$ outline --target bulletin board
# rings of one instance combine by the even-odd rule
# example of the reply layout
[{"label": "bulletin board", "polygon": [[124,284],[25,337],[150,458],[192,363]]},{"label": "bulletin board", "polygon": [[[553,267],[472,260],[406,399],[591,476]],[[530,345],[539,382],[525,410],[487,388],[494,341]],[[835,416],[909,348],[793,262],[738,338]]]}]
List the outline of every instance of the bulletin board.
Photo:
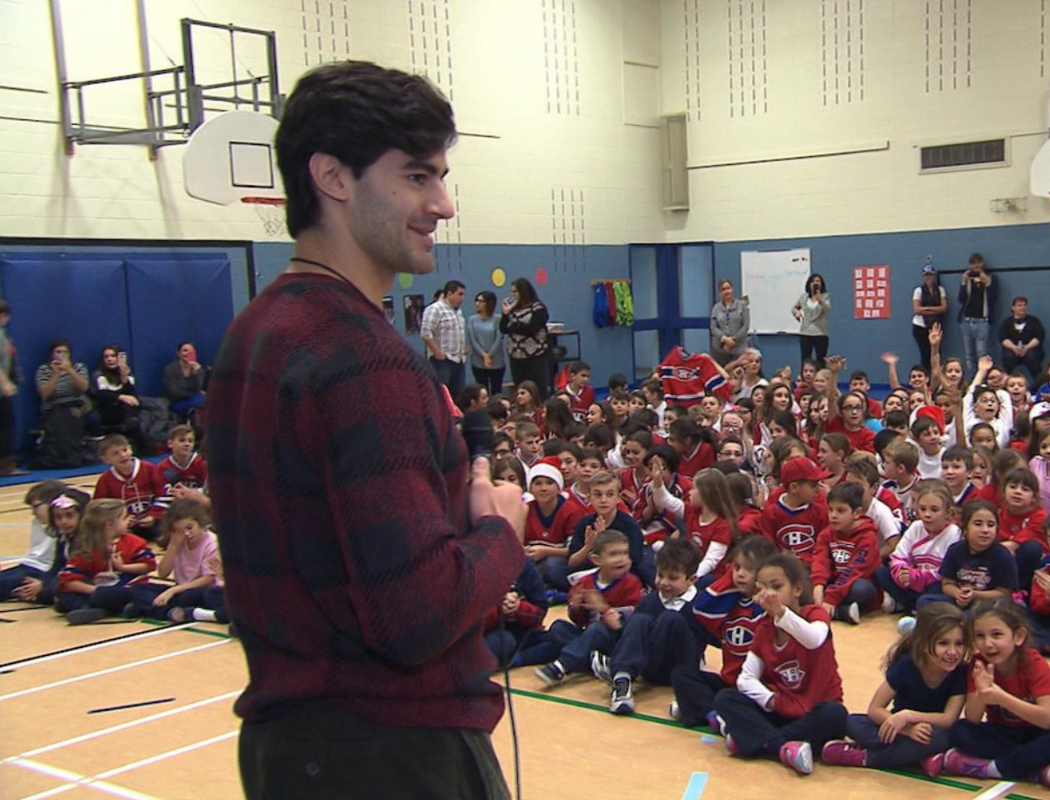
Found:
[{"label": "bulletin board", "polygon": [[854,267],[854,315],[856,319],[889,319],[891,314],[890,299],[890,269],[888,264]]},{"label": "bulletin board", "polygon": [[741,292],[748,300],[753,331],[760,334],[797,333],[800,325],[791,313],[796,300],[804,293],[806,280],[810,277],[811,264],[809,248],[741,252]]}]

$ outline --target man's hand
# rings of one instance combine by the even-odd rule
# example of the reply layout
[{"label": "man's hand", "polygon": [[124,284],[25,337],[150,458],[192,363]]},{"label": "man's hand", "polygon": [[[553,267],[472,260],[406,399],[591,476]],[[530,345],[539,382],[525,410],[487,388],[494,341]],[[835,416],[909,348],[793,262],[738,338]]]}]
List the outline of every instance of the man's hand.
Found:
[{"label": "man's hand", "polygon": [[472,466],[472,480],[470,488],[470,510],[471,520],[474,524],[481,518],[487,516],[498,516],[504,518],[512,526],[520,541],[523,537],[527,511],[520,488],[514,484],[506,483],[497,486],[493,484],[490,478],[490,465],[486,458],[476,458]]}]

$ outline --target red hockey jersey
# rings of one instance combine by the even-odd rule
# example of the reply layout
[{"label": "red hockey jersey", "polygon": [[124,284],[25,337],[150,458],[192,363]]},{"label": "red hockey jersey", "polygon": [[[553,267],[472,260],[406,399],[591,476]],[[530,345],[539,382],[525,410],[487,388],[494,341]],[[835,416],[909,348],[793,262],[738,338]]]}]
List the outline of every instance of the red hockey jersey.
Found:
[{"label": "red hockey jersey", "polygon": [[829,604],[838,605],[844,600],[854,582],[860,578],[870,578],[881,563],[876,526],[870,518],[862,516],[854,529],[846,534],[835,531],[828,525],[818,536],[811,565],[811,581],[814,586],[823,585],[825,589],[824,600]]}]

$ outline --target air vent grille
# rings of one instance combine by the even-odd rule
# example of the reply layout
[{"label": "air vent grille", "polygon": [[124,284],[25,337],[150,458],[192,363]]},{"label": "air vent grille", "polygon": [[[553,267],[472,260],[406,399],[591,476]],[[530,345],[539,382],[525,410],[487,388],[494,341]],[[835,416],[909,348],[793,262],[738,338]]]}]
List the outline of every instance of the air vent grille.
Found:
[{"label": "air vent grille", "polygon": [[923,147],[921,149],[921,171],[965,168],[977,166],[1002,165],[1006,163],[1006,139],[994,139],[981,141]]}]

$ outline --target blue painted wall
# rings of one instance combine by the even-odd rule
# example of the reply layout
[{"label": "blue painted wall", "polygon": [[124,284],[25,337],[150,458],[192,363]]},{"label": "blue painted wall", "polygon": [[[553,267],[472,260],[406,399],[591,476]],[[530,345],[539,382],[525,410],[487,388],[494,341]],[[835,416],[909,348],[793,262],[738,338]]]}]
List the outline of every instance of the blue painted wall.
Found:
[{"label": "blue painted wall", "polygon": [[[993,325],[1009,314],[1010,297],[1021,293],[1030,297],[1029,311],[1050,324],[1050,225],[1042,224],[988,228],[763,240],[715,243],[715,280],[727,277],[739,285],[741,251],[810,247],[813,269],[827,280],[833,308],[830,324],[830,352],[847,357],[850,369],[865,369],[874,383],[884,383],[886,371],[878,355],[887,350],[899,353],[903,370],[919,359],[911,331],[911,295],[921,281],[921,269],[929,256],[941,274],[941,282],[948,294],[949,308],[944,355],[963,355],[956,319],[956,297],[962,272],[972,251],[980,251],[1001,285]],[[858,265],[890,265],[892,318],[888,320],[858,320],[853,317],[852,269]],[[789,363],[797,370],[799,359],[797,337],[767,335],[758,337],[767,371]],[[797,296],[785,297],[785,304],[793,304]],[[998,358],[998,346],[991,348]]]},{"label": "blue painted wall", "polygon": [[[632,336],[629,328],[597,328],[592,322],[593,294],[591,280],[629,277],[628,246],[478,245],[437,245],[437,268],[430,275],[413,277],[411,288],[405,289],[396,281],[393,290],[396,328],[404,333],[403,297],[412,294],[423,294],[425,303],[429,303],[434,292],[451,279],[463,280],[468,290],[463,312],[469,316],[473,311],[472,294],[484,290],[494,291],[499,299],[508,295],[510,281],[522,276],[533,282],[553,321],[565,322],[567,329],[579,330],[581,355],[592,367],[594,386],[603,387],[609,375],[618,372],[630,375],[632,366]],[[258,288],[263,287],[286,268],[292,245],[284,243],[257,243],[254,248]],[[506,284],[500,288],[492,285],[491,274],[498,267],[506,273]],[[540,267],[547,271],[548,281],[545,286],[537,285],[536,272]],[[420,352],[424,348],[417,334],[408,338]],[[574,350],[576,342],[564,336],[560,343]]]}]

